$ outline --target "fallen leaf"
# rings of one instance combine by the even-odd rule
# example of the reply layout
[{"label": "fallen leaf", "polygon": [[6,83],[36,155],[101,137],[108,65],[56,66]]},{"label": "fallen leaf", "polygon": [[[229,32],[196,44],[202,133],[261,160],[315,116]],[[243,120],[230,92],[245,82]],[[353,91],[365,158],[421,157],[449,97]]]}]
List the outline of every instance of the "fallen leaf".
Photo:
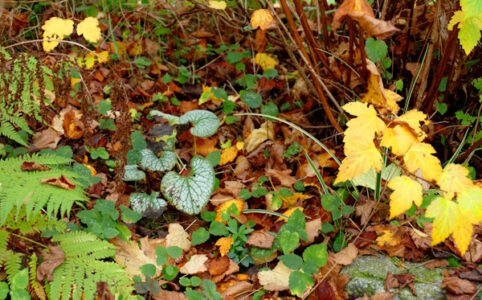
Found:
[{"label": "fallen leaf", "polygon": [[233,274],[239,271],[239,268],[238,264],[233,261],[234,260],[229,259],[229,264],[228,268],[224,273],[213,277],[212,280],[216,283],[222,280],[225,276]]},{"label": "fallen leaf", "polygon": [[354,243],[349,243],[348,246],[339,252],[333,255],[334,256],[334,260],[337,264],[346,265],[350,265],[357,256],[358,254],[358,249],[355,245]]},{"label": "fallen leaf", "polygon": [[386,278],[384,286],[386,291],[390,291],[393,287],[394,288],[400,289],[408,286],[412,293],[416,298],[417,295],[415,290],[414,283],[415,275],[411,274],[395,274],[395,275],[390,272],[388,272]]},{"label": "fallen leaf", "polygon": [[135,276],[139,276],[144,279],[144,276],[140,270],[140,266],[147,264],[152,264],[157,266],[156,275],[161,275],[162,268],[156,265],[156,256],[154,255],[148,256],[144,250],[146,249],[140,249],[135,241],[124,241],[117,238],[110,242],[117,247],[116,252],[114,259],[116,262],[125,267],[127,272],[132,279]]},{"label": "fallen leaf", "polygon": [[286,187],[292,187],[292,186],[297,180],[296,178],[290,175],[292,171],[288,169],[284,170],[271,169],[267,169],[266,171],[266,175],[275,177],[281,184],[282,185]]},{"label": "fallen leaf", "polygon": [[188,274],[191,275],[204,272],[208,270],[205,264],[208,260],[208,257],[204,254],[200,254],[202,255],[193,255],[187,263],[180,268],[180,273],[184,274]]},{"label": "fallen leaf", "polygon": [[168,233],[166,237],[166,247],[176,246],[179,247],[185,251],[188,251],[191,247],[191,241],[187,238],[189,238],[189,235],[179,223],[170,223],[168,229]]},{"label": "fallen leaf", "polygon": [[52,17],[46,21],[42,27],[43,33],[43,47],[44,51],[49,52],[55,48],[60,42],[61,40],[73,33],[73,20],[64,19],[56,17]]},{"label": "fallen leaf", "polygon": [[274,19],[273,16],[269,10],[265,9],[256,9],[251,16],[250,24],[253,29],[257,29],[258,27],[262,30],[266,30],[268,29],[275,28],[276,24]]},{"label": "fallen leaf", "polygon": [[56,267],[60,266],[65,260],[65,254],[60,246],[55,246],[49,245],[48,248],[50,250],[43,250],[42,253],[43,262],[38,266],[36,276],[38,281],[43,281],[46,277],[49,281],[53,281],[53,273]]},{"label": "fallen leaf", "polygon": [[222,150],[221,153],[219,164],[221,166],[225,165],[235,160],[237,156],[238,152],[238,147],[237,149],[236,145],[234,145],[230,147]]},{"label": "fallen leaf", "polygon": [[197,153],[203,156],[207,156],[210,153],[217,150],[216,145],[218,141],[217,136],[212,137],[208,139],[209,138],[197,138],[196,141],[196,149]]},{"label": "fallen leaf", "polygon": [[257,53],[254,60],[255,64],[259,65],[264,70],[270,69],[274,69],[278,64],[278,61],[269,55],[265,53]]},{"label": "fallen leaf", "polygon": [[356,204],[355,211],[356,216],[358,216],[362,219],[360,221],[362,226],[366,225],[368,222],[370,217],[373,210],[376,206],[376,202],[372,200],[365,200],[364,202],[360,201]]},{"label": "fallen leaf", "polygon": [[47,178],[41,179],[41,183],[47,184],[60,187],[61,188],[70,190],[75,189],[75,187],[76,185],[69,180],[65,175],[61,175],[60,177],[56,178]]},{"label": "fallen leaf", "polygon": [[44,165],[34,162],[23,162],[21,166],[21,170],[24,171],[46,171],[50,170],[50,168]]},{"label": "fallen leaf", "polygon": [[320,231],[322,228],[322,222],[321,218],[316,218],[318,219],[311,220],[307,222],[306,223],[306,230],[308,239],[307,242],[308,244],[313,243],[317,236],[318,238]]},{"label": "fallen leaf", "polygon": [[208,8],[209,7],[213,9],[221,10],[225,10],[227,6],[227,3],[225,1],[221,1],[209,0],[208,4]]},{"label": "fallen leaf", "polygon": [[300,210],[302,213],[304,209],[304,207],[296,206],[298,207],[293,207],[283,212],[283,215],[286,217],[279,217],[276,222],[284,221],[286,222],[289,216],[296,210]]},{"label": "fallen leaf", "polygon": [[96,43],[100,40],[101,36],[101,31],[99,25],[98,19],[93,17],[87,17],[81,22],[77,25],[77,33],[78,35],[82,35],[88,42],[92,43]]},{"label": "fallen leaf", "polygon": [[230,263],[230,259],[226,256],[222,256],[209,261],[209,266],[208,270],[210,275],[212,276],[216,276],[220,275],[224,273],[228,270]]},{"label": "fallen leaf", "polygon": [[252,151],[257,148],[260,144],[269,139],[273,140],[274,138],[274,131],[273,124],[270,122],[263,122],[265,123],[261,124],[260,128],[253,130],[246,139],[245,142],[245,148],[248,153]]},{"label": "fallen leaf", "polygon": [[339,165],[335,162],[330,154],[326,152],[325,152],[323,153],[322,153],[317,156],[317,160],[320,168],[337,168],[338,166]]},{"label": "fallen leaf", "polygon": [[69,138],[72,139],[80,139],[83,135],[84,128],[84,124],[83,124],[80,119],[81,115],[79,112],[78,114],[76,110],[71,110],[67,112],[66,112],[63,119],[62,126],[64,131],[64,135]]},{"label": "fallen leaf", "polygon": [[223,219],[223,215],[226,214],[233,204],[235,206],[239,213],[241,213],[245,202],[241,199],[232,199],[222,203],[222,204],[216,207],[216,213],[215,221],[225,223],[227,218]]},{"label": "fallen leaf", "polygon": [[400,244],[400,240],[398,236],[395,233],[388,229],[384,229],[386,230],[382,230],[382,234],[381,235],[377,237],[376,241],[378,246],[380,247],[389,246],[396,246]]},{"label": "fallen leaf", "polygon": [[280,261],[273,270],[263,271],[258,272],[257,276],[258,276],[259,283],[263,286],[263,288],[269,291],[281,291],[289,289],[289,277],[292,271],[292,270],[287,267]]},{"label": "fallen leaf", "polygon": [[167,299],[172,300],[187,300],[186,296],[182,293],[174,291],[169,291],[164,289],[160,289],[160,291],[156,294],[151,294],[152,299],[157,300],[163,300]]},{"label": "fallen leaf", "polygon": [[219,238],[215,244],[215,245],[219,247],[219,249],[221,256],[225,256],[229,251],[233,243],[233,239],[231,235],[227,237],[223,237]]},{"label": "fallen leaf", "polygon": [[341,26],[346,17],[347,17],[354,13],[366,14],[367,16],[374,17],[374,14],[372,9],[368,2],[364,0],[345,0],[338,8],[335,13],[333,17],[332,26],[332,30],[335,31]]},{"label": "fallen leaf", "polygon": [[298,202],[301,202],[307,199],[311,198],[311,196],[310,195],[306,195],[301,193],[296,192],[292,195],[287,197],[280,196],[280,197],[283,201],[283,207],[287,208]]},{"label": "fallen leaf", "polygon": [[445,277],[442,281],[442,288],[446,288],[448,292],[458,295],[469,294],[474,294],[477,290],[477,286],[469,280],[461,279],[458,277],[453,276],[449,277]]},{"label": "fallen leaf", "polygon": [[237,281],[229,287],[223,291],[221,295],[223,299],[240,299],[250,294],[250,293],[253,289],[253,284],[250,283],[245,281]]},{"label": "fallen leaf", "polygon": [[48,128],[35,134],[30,148],[29,150],[35,151],[36,150],[46,149],[47,148],[52,149],[56,149],[57,145],[61,138],[59,132],[52,128]]},{"label": "fallen leaf", "polygon": [[252,246],[265,249],[271,249],[273,244],[274,238],[274,236],[264,231],[256,231],[252,233],[251,234],[246,242],[246,244]]}]

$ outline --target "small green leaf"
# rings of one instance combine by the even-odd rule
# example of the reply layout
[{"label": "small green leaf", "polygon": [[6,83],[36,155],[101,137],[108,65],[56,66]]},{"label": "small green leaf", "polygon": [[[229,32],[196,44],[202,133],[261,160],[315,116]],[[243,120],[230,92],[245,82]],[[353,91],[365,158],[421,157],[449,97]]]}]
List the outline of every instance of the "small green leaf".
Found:
[{"label": "small green leaf", "polygon": [[9,288],[7,283],[3,281],[1,282],[0,283],[0,300],[6,299],[8,295],[9,291]]},{"label": "small green leaf", "polygon": [[225,225],[219,222],[215,221],[210,224],[209,233],[216,236],[226,236],[230,233],[229,232]]},{"label": "small green leaf", "polygon": [[201,227],[192,233],[192,246],[200,245],[208,240],[210,236],[209,232],[203,227]]},{"label": "small green leaf", "polygon": [[196,276],[192,276],[191,279],[191,284],[193,287],[197,287],[201,285],[201,280],[200,278]]},{"label": "small green leaf", "polygon": [[173,266],[168,264],[163,267],[162,272],[163,278],[168,281],[170,281],[176,278],[179,272],[178,268],[175,266]]},{"label": "small green leaf", "polygon": [[17,290],[26,289],[28,285],[29,281],[28,268],[26,268],[22,270],[17,272],[12,278],[11,285],[11,289],[13,290]]},{"label": "small green leaf", "polygon": [[191,280],[190,278],[186,277],[182,277],[179,279],[179,283],[183,286],[188,287],[192,285]]},{"label": "small green leaf", "polygon": [[310,263],[310,262],[318,267],[323,267],[327,262],[327,247],[325,243],[320,244],[312,245],[306,248],[303,253],[303,258],[305,262]]},{"label": "small green leaf", "polygon": [[288,254],[295,250],[299,245],[299,235],[297,232],[283,231],[280,236],[280,245],[282,250],[284,254]]},{"label": "small green leaf", "polygon": [[161,266],[167,263],[168,259],[168,256],[167,251],[164,247],[158,246],[157,246],[155,250],[156,254],[156,264],[159,266]]},{"label": "small green leaf", "polygon": [[302,240],[307,241],[308,237],[305,229],[306,227],[306,223],[305,216],[301,210],[297,209],[290,215],[288,219],[286,224],[282,226],[281,231],[286,231],[297,232],[299,236]]},{"label": "small green leaf", "polygon": [[198,214],[207,203],[208,202],[214,187],[214,169],[208,161],[200,157],[194,157],[191,161],[191,174],[187,177],[183,177],[172,171],[167,173],[163,178],[161,184],[161,190],[166,199],[179,210],[191,215]]},{"label": "small green leaf", "polygon": [[215,218],[217,213],[214,211],[210,211],[206,210],[202,212],[201,211],[201,216],[202,220],[207,221],[205,222],[210,222],[214,221]]},{"label": "small green leaf", "polygon": [[260,107],[262,103],[262,98],[260,94],[256,92],[252,91],[248,91],[242,90],[240,93],[240,97],[243,102],[246,103],[247,106],[252,109],[255,109]]},{"label": "small green leaf", "polygon": [[179,258],[182,254],[183,250],[179,247],[177,246],[171,246],[167,248],[167,253],[169,256],[170,257],[175,259]]},{"label": "small green leaf", "polygon": [[289,287],[291,294],[296,295],[294,296],[302,297],[304,293],[307,289],[312,287],[314,283],[313,276],[299,271],[295,271],[290,274],[289,279]]},{"label": "small green leaf", "polygon": [[279,259],[284,265],[293,270],[298,270],[301,266],[303,262],[301,257],[299,255],[293,254],[287,254],[279,257]]},{"label": "small green leaf", "polygon": [[382,40],[376,40],[373,38],[369,38],[366,40],[365,47],[366,53],[369,59],[372,61],[376,63],[380,61],[387,55],[388,51],[388,47],[386,43]]},{"label": "small green leaf", "polygon": [[272,116],[277,117],[279,112],[277,105],[272,102],[268,102],[267,104],[262,106],[261,109],[261,113],[263,114]]},{"label": "small green leaf", "polygon": [[156,272],[156,266],[152,264],[146,264],[140,267],[140,269],[141,273],[147,277],[154,277],[154,276]]},{"label": "small green leaf", "polygon": [[120,209],[122,214],[122,221],[128,224],[133,224],[140,220],[142,217],[143,216],[139,213],[134,211],[127,207],[123,205],[120,205]]},{"label": "small green leaf", "polygon": [[219,150],[217,150],[209,153],[206,157],[206,158],[214,168],[216,166],[218,165],[220,161],[221,153]]}]

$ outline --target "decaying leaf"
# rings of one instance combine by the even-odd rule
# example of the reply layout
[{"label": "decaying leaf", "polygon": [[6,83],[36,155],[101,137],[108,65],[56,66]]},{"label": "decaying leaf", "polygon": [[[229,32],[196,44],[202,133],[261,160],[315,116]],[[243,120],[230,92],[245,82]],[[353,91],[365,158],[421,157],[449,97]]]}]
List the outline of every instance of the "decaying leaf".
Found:
[{"label": "decaying leaf", "polygon": [[221,256],[225,256],[230,250],[231,247],[233,243],[233,239],[231,235],[227,237],[223,237],[219,238],[215,244],[215,245],[219,247],[219,249]]},{"label": "decaying leaf", "polygon": [[354,243],[349,243],[348,246],[339,252],[333,255],[334,259],[334,260],[337,264],[346,265],[350,265],[353,261],[358,255],[358,249],[355,245]]},{"label": "decaying leaf", "polygon": [[184,274],[188,274],[191,275],[204,272],[208,270],[206,266],[206,262],[208,261],[208,257],[206,255],[202,254],[200,255],[195,255],[191,256],[191,257],[187,263],[180,268],[180,273]]},{"label": "decaying leaf", "polygon": [[145,249],[140,249],[135,241],[131,241],[127,242],[116,238],[111,242],[117,247],[116,252],[114,259],[115,261],[125,267],[130,277],[139,276],[142,278],[144,277],[140,270],[140,266],[147,264],[151,264],[156,265],[157,267],[156,272],[157,275],[160,275],[162,268],[157,266],[156,261],[155,255],[147,255]]},{"label": "decaying leaf", "polygon": [[234,145],[230,147],[221,151],[220,162],[219,160],[219,165],[222,166],[235,160],[237,156],[238,152],[238,147],[237,149],[236,145]]},{"label": "decaying leaf", "polygon": [[227,213],[230,208],[234,205],[240,214],[242,212],[243,208],[245,202],[241,199],[232,199],[222,203],[222,204],[216,207],[216,214],[215,221],[226,223],[227,218],[223,218],[223,215]]},{"label": "decaying leaf", "polygon": [[245,140],[245,144],[246,150],[248,153],[256,149],[260,144],[269,139],[274,139],[274,130],[272,122],[263,122],[265,123],[261,124],[260,128],[253,130]]},{"label": "decaying leaf", "polygon": [[266,171],[266,175],[268,176],[272,176],[279,180],[279,181],[283,186],[290,187],[296,182],[296,178],[292,176],[291,175],[292,170],[288,169],[284,170],[271,169],[267,169]]},{"label": "decaying leaf", "polygon": [[269,55],[265,53],[257,53],[254,60],[255,64],[259,65],[264,70],[270,69],[274,69],[277,66],[278,62],[277,60],[273,58]]},{"label": "decaying leaf", "polygon": [[227,3],[224,1],[209,0],[208,5],[210,8],[220,10],[225,10],[227,6]]},{"label": "decaying leaf", "polygon": [[21,170],[24,171],[47,171],[51,169],[49,167],[38,163],[32,162],[23,162],[21,166]]},{"label": "decaying leaf", "polygon": [[280,261],[273,270],[266,271],[262,271],[258,272],[258,279],[263,288],[269,291],[281,291],[285,290],[289,288],[289,277],[292,270],[287,267]]},{"label": "decaying leaf", "polygon": [[210,260],[209,264],[209,268],[208,270],[210,275],[212,276],[216,276],[220,275],[224,273],[228,270],[230,263],[230,259],[226,256],[223,256]]},{"label": "decaying leaf", "polygon": [[45,249],[42,253],[43,262],[38,266],[37,271],[37,280],[42,281],[46,278],[50,281],[53,279],[53,273],[56,267],[60,266],[64,262],[65,258],[64,252],[60,246],[55,246],[49,245],[47,252]]},{"label": "decaying leaf", "polygon": [[191,241],[187,238],[189,238],[189,235],[179,223],[171,223],[173,224],[169,224],[168,230],[168,234],[166,237],[166,247],[175,246],[179,247],[185,251],[188,251],[191,247]]},{"label": "decaying leaf", "polygon": [[276,26],[273,16],[269,10],[265,9],[256,9],[251,16],[251,26],[253,29],[257,29],[258,27],[263,30],[265,30],[273,28]]},{"label": "decaying leaf", "polygon": [[70,190],[75,189],[75,187],[76,185],[69,180],[65,175],[61,175],[60,177],[56,178],[47,178],[41,179],[41,183],[57,186],[64,189],[68,189]]}]

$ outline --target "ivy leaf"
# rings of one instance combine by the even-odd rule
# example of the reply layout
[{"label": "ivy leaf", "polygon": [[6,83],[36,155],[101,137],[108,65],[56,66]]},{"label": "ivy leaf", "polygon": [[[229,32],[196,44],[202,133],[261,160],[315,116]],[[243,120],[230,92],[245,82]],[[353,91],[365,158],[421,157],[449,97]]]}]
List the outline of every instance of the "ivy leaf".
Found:
[{"label": "ivy leaf", "polygon": [[403,175],[403,176],[396,177],[388,182],[388,187],[394,190],[390,196],[390,219],[391,219],[403,213],[412,207],[413,203],[420,207],[423,199],[423,193],[422,186],[417,182],[407,176]]},{"label": "ivy leaf", "polygon": [[214,182],[214,169],[208,161],[200,157],[194,157],[191,161],[191,174],[187,177],[183,177],[172,171],[166,174],[163,178],[161,184],[161,190],[166,199],[179,210],[191,215],[198,214],[207,203],[213,190]]},{"label": "ivy leaf", "polygon": [[294,296],[302,297],[307,288],[311,288],[312,287],[314,283],[313,276],[310,274],[304,273],[300,271],[295,271],[290,274],[289,279],[289,287],[291,294],[296,295]]},{"label": "ivy leaf", "polygon": [[172,151],[163,151],[159,158],[149,149],[146,148],[140,151],[141,157],[141,161],[140,163],[142,168],[147,169],[151,171],[158,171],[162,172],[170,170],[176,165],[176,153]]},{"label": "ivy leaf", "polygon": [[126,165],[124,168],[124,175],[123,180],[126,181],[140,181],[145,179],[145,173],[142,171],[138,169],[137,165]]},{"label": "ivy leaf", "polygon": [[77,25],[77,34],[79,35],[83,35],[83,36],[88,42],[92,43],[96,43],[100,40],[101,36],[101,31],[99,25],[98,19],[93,17],[87,17],[81,22]]},{"label": "ivy leaf", "polygon": [[186,124],[190,122],[194,126],[190,129],[191,135],[204,138],[211,136],[215,134],[220,124],[219,118],[213,113],[209,111],[203,110],[193,110],[186,113],[179,118],[180,124]]},{"label": "ivy leaf", "polygon": [[133,210],[138,213],[145,217],[152,216],[160,215],[165,209],[167,205],[166,201],[158,197],[160,193],[154,192],[150,195],[143,193],[132,193],[129,198],[130,203]]}]

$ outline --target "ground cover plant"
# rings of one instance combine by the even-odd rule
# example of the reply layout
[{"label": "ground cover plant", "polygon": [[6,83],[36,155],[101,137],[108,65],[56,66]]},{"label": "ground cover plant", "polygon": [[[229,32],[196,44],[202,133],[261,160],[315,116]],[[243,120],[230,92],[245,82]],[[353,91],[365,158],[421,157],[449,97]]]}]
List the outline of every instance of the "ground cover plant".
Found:
[{"label": "ground cover plant", "polygon": [[439,1],[301,0],[257,1],[209,0],[167,1],[44,1],[0,3],[0,299],[416,299],[474,299],[480,296],[482,249],[481,115],[482,107],[481,37],[482,23],[482,0]]}]

